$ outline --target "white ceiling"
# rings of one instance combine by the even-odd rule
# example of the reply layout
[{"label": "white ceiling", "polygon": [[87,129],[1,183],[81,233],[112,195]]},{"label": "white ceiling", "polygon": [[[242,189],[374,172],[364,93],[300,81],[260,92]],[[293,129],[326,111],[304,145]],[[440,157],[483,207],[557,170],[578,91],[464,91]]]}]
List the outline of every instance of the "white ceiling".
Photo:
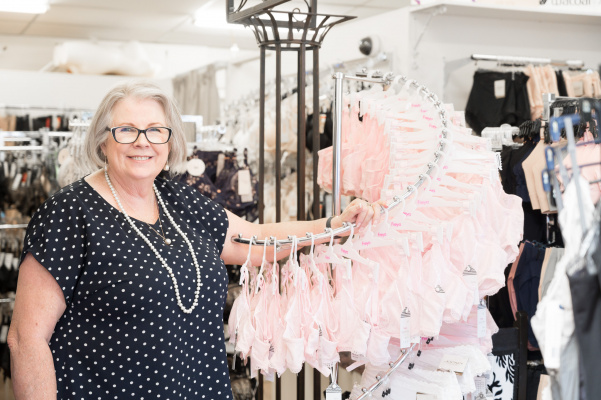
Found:
[{"label": "white ceiling", "polygon": [[[90,40],[125,41],[134,40],[151,43],[197,45],[229,48],[235,41],[241,49],[257,48],[253,35],[247,30],[218,30],[199,27],[194,25],[194,12],[206,4],[206,10],[216,11],[223,14],[225,20],[226,0],[51,0],[51,6],[47,13],[39,15],[7,13],[0,13],[0,36],[9,36],[13,38],[56,38]],[[408,5],[410,0],[318,0],[318,13],[342,15],[350,15],[364,18]],[[305,12],[304,1],[292,0],[292,2],[282,6],[298,7]]]}]

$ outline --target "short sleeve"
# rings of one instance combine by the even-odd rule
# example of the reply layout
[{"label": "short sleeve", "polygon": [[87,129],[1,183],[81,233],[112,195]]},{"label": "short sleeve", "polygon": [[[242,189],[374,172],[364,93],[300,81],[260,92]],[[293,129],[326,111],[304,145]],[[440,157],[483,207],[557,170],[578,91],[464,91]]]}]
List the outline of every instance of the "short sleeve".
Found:
[{"label": "short sleeve", "polygon": [[[196,189],[186,184],[172,181],[160,180],[161,185],[167,192],[167,196],[175,195],[175,199],[169,200],[172,202],[179,198],[185,205],[185,213],[191,213],[192,220],[196,219],[203,229],[204,228],[214,241],[218,255],[222,253],[229,225],[229,220],[224,207],[218,203],[208,198],[202,194]],[[176,202],[171,204],[177,206]]]},{"label": "short sleeve", "polygon": [[31,253],[36,260],[51,273],[62,289],[67,305],[73,301],[73,295],[85,263],[86,251],[86,240],[85,223],[81,207],[78,203],[77,195],[65,188],[46,201],[34,215],[27,228],[21,260],[22,262],[27,253]]}]

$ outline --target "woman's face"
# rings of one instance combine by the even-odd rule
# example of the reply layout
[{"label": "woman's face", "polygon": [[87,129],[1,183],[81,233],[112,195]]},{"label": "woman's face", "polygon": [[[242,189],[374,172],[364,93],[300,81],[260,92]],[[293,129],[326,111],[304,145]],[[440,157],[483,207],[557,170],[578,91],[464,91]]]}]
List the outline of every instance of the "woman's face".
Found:
[{"label": "woman's face", "polygon": [[[161,144],[154,144],[149,142],[144,134],[140,134],[134,143],[125,144],[117,143],[109,131],[106,142],[101,146],[106,156],[110,174],[118,179],[129,181],[134,180],[154,179],[166,165],[169,151],[169,143]],[[117,103],[112,110],[112,122],[110,128],[121,126],[129,126],[144,130],[150,127],[166,127],[166,117],[161,104],[154,100],[148,99],[125,98]]]}]

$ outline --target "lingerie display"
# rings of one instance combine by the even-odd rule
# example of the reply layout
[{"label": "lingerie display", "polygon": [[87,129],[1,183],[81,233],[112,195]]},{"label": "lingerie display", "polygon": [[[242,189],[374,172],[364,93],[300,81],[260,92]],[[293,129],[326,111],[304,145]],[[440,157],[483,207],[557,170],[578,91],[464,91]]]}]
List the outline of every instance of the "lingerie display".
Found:
[{"label": "lingerie display", "polygon": [[[436,395],[438,399],[455,399],[475,390],[474,378],[491,369],[486,355],[492,350],[492,336],[498,329],[481,299],[498,291],[505,284],[504,267],[516,258],[523,228],[523,214],[520,197],[505,194],[498,176],[498,160],[485,140],[471,135],[455,116],[451,106],[446,106],[453,119],[442,164],[416,193],[401,205],[387,212],[380,222],[360,232],[352,232],[344,244],[331,243],[311,246],[309,253],[297,255],[294,244],[288,261],[280,265],[263,260],[260,266],[253,266],[248,259],[241,269],[242,290],[229,315],[229,339],[244,360],[250,360],[252,374],[270,378],[287,370],[298,372],[306,362],[326,376],[339,360],[339,351],[350,351],[355,362],[349,370],[365,365],[361,386],[368,387],[400,352],[415,342],[420,349],[390,377],[389,385],[372,394],[378,397],[383,394],[396,399],[415,399],[417,393]],[[383,199],[390,201],[397,194],[411,187],[424,172],[439,143],[441,124],[431,105],[410,87],[398,85],[385,91],[376,86],[369,90],[347,96],[344,100],[342,126],[342,193],[373,201]],[[331,190],[332,148],[319,151],[318,181],[325,190]],[[460,356],[465,362],[463,375],[437,370],[444,358]],[[361,390],[357,387],[350,396],[355,399]]]}]

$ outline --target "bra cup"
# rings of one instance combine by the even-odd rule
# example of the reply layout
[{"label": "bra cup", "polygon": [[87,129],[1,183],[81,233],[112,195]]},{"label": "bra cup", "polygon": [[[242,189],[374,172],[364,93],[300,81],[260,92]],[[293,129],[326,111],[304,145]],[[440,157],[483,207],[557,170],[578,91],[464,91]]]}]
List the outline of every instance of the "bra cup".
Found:
[{"label": "bra cup", "polygon": [[302,367],[304,360],[304,339],[300,338],[291,338],[287,337],[285,331],[284,336],[284,341],[286,345],[286,365],[289,370],[293,373],[299,373]]},{"label": "bra cup", "polygon": [[316,353],[319,347],[319,330],[312,328],[306,338],[306,341],[304,347],[305,354],[306,358],[311,358],[316,359]]},{"label": "bra cup", "polygon": [[275,370],[278,374],[280,376],[285,372],[286,368],[286,358],[287,350],[286,343],[283,337],[284,330],[283,325],[280,325],[274,333],[274,337],[273,342],[274,352],[269,361],[269,367]]},{"label": "bra cup", "polygon": [[242,357],[245,358],[247,357],[254,342],[255,338],[255,330],[252,325],[252,322],[250,318],[250,312],[248,311],[241,317],[239,326],[238,331],[238,337],[236,343],[236,350],[240,352]]},{"label": "bra cup", "polygon": [[267,372],[269,371],[269,351],[271,346],[269,342],[264,341],[260,340],[254,340],[251,355],[251,365],[253,370],[261,370]]},{"label": "bra cup", "polygon": [[354,333],[351,352],[353,357],[353,359],[357,360],[361,358],[366,356],[367,350],[367,345],[370,334],[371,325],[364,321],[360,320],[356,327]]},{"label": "bra cup", "polygon": [[433,337],[438,336],[442,322],[443,315],[445,307],[446,295],[445,293],[438,293],[432,289],[427,290],[429,291],[424,291],[422,298],[421,296],[420,329],[420,336],[429,337]]},{"label": "bra cup", "polygon": [[322,337],[321,336],[319,346],[319,350],[320,364],[328,368],[329,368],[340,362],[340,358],[339,354],[337,350],[337,346],[336,342],[330,341]]},{"label": "bra cup", "polygon": [[372,329],[370,335],[367,346],[367,352],[366,356],[371,364],[378,365],[387,364],[390,360],[390,355],[388,351],[388,347],[390,340],[390,336],[380,333],[376,329]]}]

